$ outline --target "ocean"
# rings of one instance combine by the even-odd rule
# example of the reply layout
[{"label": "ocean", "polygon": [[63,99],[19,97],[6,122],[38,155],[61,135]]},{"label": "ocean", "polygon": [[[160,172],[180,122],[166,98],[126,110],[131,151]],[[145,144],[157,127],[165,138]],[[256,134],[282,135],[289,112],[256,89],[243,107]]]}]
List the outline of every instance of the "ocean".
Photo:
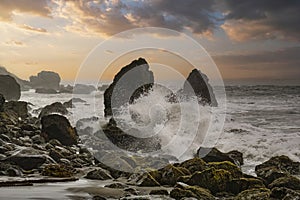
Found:
[{"label": "ocean", "polygon": [[[203,140],[189,140],[192,138],[195,126],[199,126],[196,130],[201,133],[206,130],[212,131],[212,133],[208,132],[207,136],[213,135],[219,137],[212,137],[215,141],[215,146],[222,151],[238,150],[243,153],[245,163],[241,169],[246,173],[254,175],[254,166],[267,160],[273,156],[282,155],[286,155],[296,161],[300,161],[300,108],[299,104],[300,96],[300,86],[227,86],[226,89],[226,105],[226,113],[218,112],[216,118],[212,121],[212,128],[208,129],[211,113],[211,109],[206,106],[200,106],[198,109],[193,102],[184,102],[180,105],[173,103],[166,102],[161,95],[163,91],[155,90],[149,95],[128,108],[124,108],[124,112],[119,115],[120,121],[125,121],[127,125],[133,125],[137,127],[141,130],[154,130],[154,133],[163,133],[160,136],[166,144],[163,145],[165,152],[176,155],[180,155],[182,148],[185,156],[180,158],[183,159],[192,155]],[[104,181],[82,179],[78,181],[67,183],[58,183],[38,184],[34,186],[24,186],[16,188],[12,187],[1,188],[0,199],[91,199],[90,194],[101,189],[107,183]],[[75,108],[70,110],[68,117],[74,127],[78,119],[96,116],[100,119],[93,128],[97,130],[102,125],[109,121],[103,117],[103,92],[97,92],[91,95],[75,95],[87,102],[85,103],[75,103]],[[62,102],[68,101],[74,96],[71,94],[57,94],[53,95],[41,94],[37,94],[32,90],[22,93],[21,100],[31,102],[31,115],[37,115],[37,109],[57,101]],[[140,121],[133,123],[129,115],[133,112],[138,114]],[[214,134],[215,126],[223,125],[220,133]],[[168,145],[168,140],[173,141],[172,139],[178,136],[178,140]],[[200,111],[200,116],[196,114],[196,111]],[[87,122],[86,126],[92,126]],[[164,148],[169,146],[173,148]]]},{"label": "ocean", "polygon": [[[156,133],[162,140],[164,152],[179,157],[180,161],[192,156],[203,141],[195,139],[195,127],[199,126],[197,132],[206,132],[206,136],[213,135],[213,139],[216,147],[222,151],[226,152],[232,150],[237,150],[243,152],[245,163],[243,167],[243,171],[250,174],[254,174],[254,166],[267,160],[273,156],[282,155],[286,155],[296,161],[300,161],[300,86],[267,86],[229,86],[225,87],[226,93],[226,112],[222,111],[215,121],[211,121],[212,114],[207,106],[199,106],[199,115],[195,106],[195,102],[183,102],[179,105],[168,102],[163,98],[162,91],[158,90],[154,90],[151,94],[127,108],[119,115],[120,124],[124,123],[128,126],[134,126],[142,131],[145,135],[139,137],[148,137]],[[86,103],[74,103],[75,108],[71,109],[68,117],[74,127],[78,119],[89,118],[95,116],[99,118],[99,127],[109,121],[103,117],[103,91],[98,91],[90,95],[52,94],[37,94],[32,90],[22,93],[21,100],[32,103],[30,112],[34,115],[37,115],[36,110],[46,105],[56,102],[64,102],[69,100],[73,97],[78,97],[86,101]],[[139,118],[139,122],[133,122],[131,116],[132,112],[138,113]],[[223,126],[222,132],[215,134],[208,131],[214,131],[216,126]],[[97,130],[97,126],[92,128]],[[211,127],[209,130],[209,122]],[[177,139],[173,139],[176,135]]]}]

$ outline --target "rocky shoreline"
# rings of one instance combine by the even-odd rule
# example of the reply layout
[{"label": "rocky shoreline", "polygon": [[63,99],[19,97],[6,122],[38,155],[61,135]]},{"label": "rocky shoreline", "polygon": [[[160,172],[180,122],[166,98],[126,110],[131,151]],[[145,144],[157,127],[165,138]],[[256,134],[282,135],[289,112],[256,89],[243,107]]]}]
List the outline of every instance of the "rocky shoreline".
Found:
[{"label": "rocky shoreline", "polygon": [[[31,117],[27,109],[28,104],[23,102],[1,102],[0,123],[0,162],[0,186],[28,186],[43,183],[69,181],[75,181],[83,178],[100,181],[111,180],[111,184],[98,190],[94,187],[94,199],[116,198],[121,196],[125,199],[148,199],[160,197],[164,199],[183,199],[188,197],[196,199],[300,199],[300,193],[300,163],[293,161],[285,156],[274,157],[255,167],[256,177],[242,173],[240,167],[243,163],[243,158],[241,153],[237,151],[223,153],[216,149],[199,149],[210,152],[203,158],[196,157],[180,163],[170,163],[157,170],[140,171],[136,173],[123,172],[106,166],[95,158],[87,149],[83,147],[76,131],[64,116],[55,114],[49,114],[40,118]],[[143,162],[131,156],[121,158],[133,168]],[[155,161],[162,161],[161,158]]]},{"label": "rocky shoreline", "polygon": [[[9,93],[12,90],[4,90],[5,94],[0,94],[0,187],[25,186],[34,186],[41,183],[68,182],[86,179],[104,183],[104,187],[100,186],[76,188],[70,188],[70,191],[88,193],[92,199],[140,199],[200,199],[204,200],[223,199],[242,200],[246,199],[265,200],[269,199],[276,200],[282,199],[287,200],[300,199],[300,164],[283,155],[271,158],[267,161],[256,166],[255,171],[256,176],[245,174],[240,170],[244,162],[242,153],[236,150],[225,153],[215,148],[206,148],[200,147],[193,158],[180,162],[174,156],[162,154],[158,156],[151,156],[146,153],[158,150],[162,147],[158,137],[143,138],[135,137],[118,127],[114,117],[114,111],[128,102],[134,103],[134,100],[145,94],[152,88],[154,79],[146,61],[140,58],[123,68],[116,76],[113,83],[106,90],[104,94],[105,115],[110,117],[110,121],[100,128],[97,122],[97,118],[82,119],[77,122],[76,127],[72,127],[69,121],[64,115],[68,114],[67,108],[72,108],[74,102],[85,102],[80,99],[74,98],[64,103],[56,102],[34,111],[38,117],[32,117],[28,111],[31,103],[20,101],[13,101],[19,99],[20,87],[16,92],[16,98],[12,98]],[[191,88],[195,91],[200,103],[212,106],[218,106],[216,100],[211,90],[207,77],[203,76],[200,71],[193,70],[187,79],[183,89],[166,97],[170,101],[175,102],[183,96],[188,96]],[[136,88],[140,83],[149,85],[138,88],[131,97],[133,88],[125,88],[126,83],[118,88],[118,82],[126,71],[141,66],[136,73],[143,74],[145,81],[132,78],[126,81]],[[122,99],[116,98],[118,104],[111,104],[115,87],[117,87],[118,94],[127,98]],[[139,130],[131,129],[128,131],[140,134]],[[100,130],[91,128],[94,123]],[[190,88],[184,88],[188,83],[192,84]],[[132,115],[132,119],[136,120],[138,116]],[[129,151],[133,154],[128,154],[121,150]],[[59,88],[59,83],[54,86]],[[9,101],[4,100],[7,96]]]}]

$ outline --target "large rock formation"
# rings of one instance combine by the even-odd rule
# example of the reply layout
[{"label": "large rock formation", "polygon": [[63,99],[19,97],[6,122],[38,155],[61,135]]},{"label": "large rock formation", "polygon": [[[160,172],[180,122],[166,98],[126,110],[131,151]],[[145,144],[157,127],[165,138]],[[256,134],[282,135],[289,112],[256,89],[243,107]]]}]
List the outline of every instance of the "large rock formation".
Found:
[{"label": "large rock formation", "polygon": [[2,94],[6,100],[10,101],[11,100],[19,100],[21,95],[21,91],[20,86],[13,77],[12,77],[8,75],[0,75],[0,94]]},{"label": "large rock formation", "polygon": [[0,75],[8,75],[14,78],[16,81],[20,86],[22,91],[27,90],[29,90],[30,89],[30,85],[28,81],[24,80],[21,79],[12,73],[8,71],[7,71],[5,67],[0,66]]},{"label": "large rock formation", "polygon": [[48,141],[52,139],[56,139],[57,140],[62,144],[68,146],[70,146],[78,143],[78,135],[76,129],[71,126],[69,121],[63,116],[55,114],[52,115],[49,115],[42,117],[41,121],[42,127],[42,136]]},{"label": "large rock formation", "polygon": [[51,103],[53,104],[48,105],[43,108],[42,109],[39,115],[39,119],[40,118],[44,116],[48,115],[52,113],[58,113],[64,115],[68,114],[68,111],[64,105],[60,102],[54,102],[56,103]]},{"label": "large rock formation", "polygon": [[203,104],[208,104],[212,106],[217,106],[217,102],[212,88],[208,82],[209,81],[206,75],[202,73],[199,70],[195,69],[189,74],[184,84],[183,89],[182,91],[183,95],[192,96],[196,95],[199,99],[199,102]]},{"label": "large rock formation", "polygon": [[58,73],[53,72],[49,71],[43,71],[39,73],[38,72],[37,76],[31,76],[30,79],[30,83],[33,88],[42,88],[58,90],[61,79]]},{"label": "large rock formation", "polygon": [[[149,70],[149,66],[145,59],[139,58],[138,60],[134,60],[128,65],[124,67],[118,72],[114,78],[113,83],[105,90],[104,95],[104,103],[105,107],[104,112],[105,116],[113,116],[113,110],[116,110],[122,106],[130,102],[130,100],[138,98],[140,95],[152,87],[154,80],[153,72]],[[138,88],[140,92],[135,92]],[[134,97],[131,96],[134,94]]]}]

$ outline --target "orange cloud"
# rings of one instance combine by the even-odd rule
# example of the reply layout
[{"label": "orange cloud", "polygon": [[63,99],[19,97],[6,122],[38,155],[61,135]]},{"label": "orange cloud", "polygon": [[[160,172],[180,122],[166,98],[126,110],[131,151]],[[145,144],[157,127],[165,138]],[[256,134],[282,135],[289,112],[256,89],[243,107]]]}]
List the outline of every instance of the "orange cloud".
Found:
[{"label": "orange cloud", "polygon": [[37,15],[45,17],[49,17],[51,13],[51,11],[48,5],[49,0],[1,0],[0,9],[0,20],[3,21],[12,21],[13,12],[17,11],[18,12],[31,13],[29,14]]}]

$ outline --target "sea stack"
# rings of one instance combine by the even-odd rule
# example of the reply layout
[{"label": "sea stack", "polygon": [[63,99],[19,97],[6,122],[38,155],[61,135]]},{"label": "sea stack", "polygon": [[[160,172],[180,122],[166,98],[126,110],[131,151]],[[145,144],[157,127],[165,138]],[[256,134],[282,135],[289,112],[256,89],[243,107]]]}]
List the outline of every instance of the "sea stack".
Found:
[{"label": "sea stack", "polygon": [[196,95],[199,99],[199,103],[204,104],[208,104],[212,106],[217,106],[218,104],[212,89],[211,85],[208,83],[209,81],[206,75],[200,72],[202,71],[195,69],[194,68],[187,78],[184,84],[182,92],[184,96],[192,96]]},{"label": "sea stack", "polygon": [[117,109],[133,100],[138,98],[143,93],[151,88],[154,82],[153,72],[149,70],[149,66],[145,59],[139,58],[138,60],[134,60],[128,65],[122,68],[115,76],[112,84],[105,90],[104,95],[104,107],[105,105],[104,113],[106,117],[113,115],[113,110],[117,110]]}]

